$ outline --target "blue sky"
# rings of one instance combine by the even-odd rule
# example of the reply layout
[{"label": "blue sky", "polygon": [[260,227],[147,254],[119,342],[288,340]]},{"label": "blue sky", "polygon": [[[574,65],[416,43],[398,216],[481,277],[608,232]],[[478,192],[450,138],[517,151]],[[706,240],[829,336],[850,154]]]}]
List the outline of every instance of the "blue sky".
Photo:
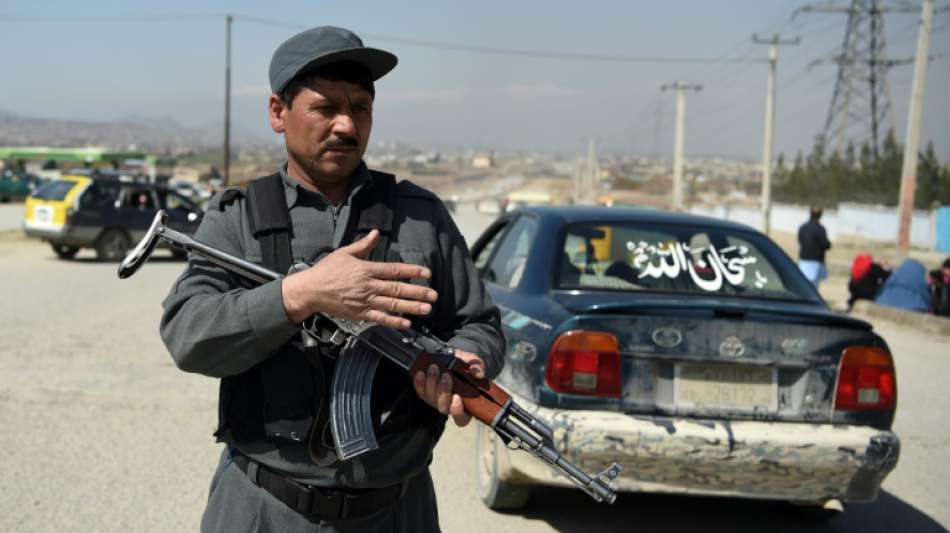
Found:
[{"label": "blue sky", "polygon": [[[640,153],[671,152],[673,134],[673,93],[659,91],[662,84],[678,79],[705,85],[702,91],[688,96],[686,154],[716,154],[761,157],[766,69],[765,63],[709,64],[622,63],[531,58],[426,48],[386,40],[391,37],[492,47],[597,54],[678,57],[765,57],[767,46],[752,44],[750,35],[775,31],[803,38],[802,45],[780,49],[775,150],[789,154],[808,148],[824,123],[837,67],[824,64],[807,69],[808,63],[837,49],[843,36],[845,15],[790,14],[805,2],[760,0],[651,2],[486,1],[476,2],[284,2],[269,8],[262,3],[169,0],[164,2],[48,1],[5,0],[0,6],[0,49],[5,50],[0,109],[33,116],[107,120],[129,116],[168,116],[188,126],[219,125],[223,114],[224,12],[238,15],[233,27],[233,115],[236,130],[265,138],[273,136],[266,124],[267,68],[273,50],[299,28],[327,24],[349,27],[364,36],[365,44],[391,50],[401,58],[396,71],[378,82],[374,140],[403,141],[421,146],[584,151],[584,138],[595,137],[606,150]],[[950,156],[950,13],[937,15],[930,53],[947,56],[930,64],[922,139],[933,141],[943,160]],[[888,55],[894,58],[912,57],[916,41],[915,14],[893,14],[886,19]],[[913,68],[910,64],[889,71],[898,137],[902,139]],[[55,17],[167,17],[180,15],[186,18],[126,22],[22,20]],[[283,24],[262,24],[240,16],[277,20]]]}]

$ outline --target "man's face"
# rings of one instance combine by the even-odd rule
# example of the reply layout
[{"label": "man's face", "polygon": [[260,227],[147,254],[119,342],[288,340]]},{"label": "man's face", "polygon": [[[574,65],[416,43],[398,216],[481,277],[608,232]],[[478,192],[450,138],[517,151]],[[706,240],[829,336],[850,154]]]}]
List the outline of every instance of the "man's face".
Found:
[{"label": "man's face", "polygon": [[295,96],[290,107],[284,105],[276,95],[272,95],[269,104],[270,119],[273,130],[284,135],[289,157],[312,179],[337,183],[347,178],[358,165],[366,149],[372,125],[372,97],[370,93],[358,85],[348,82],[316,79]]}]

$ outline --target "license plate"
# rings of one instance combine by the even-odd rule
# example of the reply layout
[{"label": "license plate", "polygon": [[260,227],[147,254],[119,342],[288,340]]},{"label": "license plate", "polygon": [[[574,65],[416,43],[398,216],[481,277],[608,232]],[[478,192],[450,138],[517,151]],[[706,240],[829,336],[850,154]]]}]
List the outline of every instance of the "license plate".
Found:
[{"label": "license plate", "polygon": [[53,220],[53,211],[52,207],[43,205],[38,205],[34,207],[33,219],[34,217],[34,222],[41,224],[51,224]]},{"label": "license plate", "polygon": [[732,365],[710,364],[677,364],[675,368],[674,395],[676,407],[714,407],[753,410],[766,409],[771,412],[777,410],[777,369]]}]

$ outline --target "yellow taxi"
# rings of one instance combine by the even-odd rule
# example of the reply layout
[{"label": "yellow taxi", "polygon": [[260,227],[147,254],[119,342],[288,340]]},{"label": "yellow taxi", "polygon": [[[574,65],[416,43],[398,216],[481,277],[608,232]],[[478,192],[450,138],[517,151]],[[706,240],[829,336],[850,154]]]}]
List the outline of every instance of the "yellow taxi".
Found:
[{"label": "yellow taxi", "polygon": [[[190,200],[165,186],[104,171],[92,171],[88,175],[72,172],[37,189],[26,201],[23,228],[26,235],[47,241],[61,259],[71,259],[83,248],[93,248],[98,259],[105,261],[118,261],[125,257],[132,244],[142,238],[149,227],[156,211],[160,209],[166,211],[169,226],[179,231],[194,233],[203,216],[203,210]],[[184,251],[172,250],[173,254],[184,258]]]},{"label": "yellow taxi", "polygon": [[[24,231],[27,235],[54,242],[63,238],[67,230],[71,217],[78,209],[79,198],[92,182],[91,177],[78,175],[65,175],[58,179],[41,186],[26,199],[23,226]],[[59,249],[54,245],[54,250],[59,254],[71,256],[79,249],[63,245]]]}]

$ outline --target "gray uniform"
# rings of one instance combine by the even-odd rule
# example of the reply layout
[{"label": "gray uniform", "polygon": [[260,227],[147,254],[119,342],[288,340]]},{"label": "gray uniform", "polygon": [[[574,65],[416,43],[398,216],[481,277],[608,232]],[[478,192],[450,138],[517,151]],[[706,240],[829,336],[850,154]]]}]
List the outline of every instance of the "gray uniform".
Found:
[{"label": "gray uniform", "polygon": [[[299,332],[284,312],[279,280],[251,289],[242,289],[232,275],[208,262],[192,256],[187,269],[164,302],[161,335],[177,365],[184,370],[219,378],[242,373],[267,358]],[[437,290],[439,297],[429,318],[430,328],[453,346],[479,355],[485,360],[488,377],[497,376],[503,364],[504,345],[497,308],[493,305],[471,262],[467,246],[443,204],[432,193],[405,181],[397,183],[397,231],[391,239],[389,256],[392,260],[428,266],[433,277],[424,283]],[[430,457],[400,457],[398,453],[381,457],[372,453],[326,468],[312,464],[304,442],[298,445],[268,442],[236,442],[226,434],[219,436],[228,444],[257,461],[311,485],[341,488],[367,488],[388,486],[412,477],[411,489],[396,507],[435,496],[425,494],[413,496],[413,487],[431,491],[427,467]],[[353,199],[373,185],[368,171],[362,163],[353,174],[350,194],[340,206],[331,206],[321,194],[303,188],[281,169],[291,225],[293,261],[309,261],[318,250],[340,246]],[[260,245],[250,232],[244,196],[236,195],[225,201],[219,194],[210,201],[208,211],[196,234],[196,239],[234,255],[259,263],[262,257]],[[226,479],[250,483],[228,460],[225,453],[213,488],[216,493]],[[389,442],[388,450],[410,449],[412,443]],[[218,498],[212,493],[206,521]],[[241,506],[241,501],[227,501],[228,506]],[[260,498],[265,502],[274,498],[265,493]]]}]

